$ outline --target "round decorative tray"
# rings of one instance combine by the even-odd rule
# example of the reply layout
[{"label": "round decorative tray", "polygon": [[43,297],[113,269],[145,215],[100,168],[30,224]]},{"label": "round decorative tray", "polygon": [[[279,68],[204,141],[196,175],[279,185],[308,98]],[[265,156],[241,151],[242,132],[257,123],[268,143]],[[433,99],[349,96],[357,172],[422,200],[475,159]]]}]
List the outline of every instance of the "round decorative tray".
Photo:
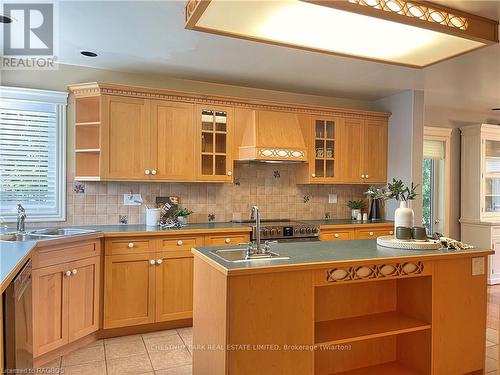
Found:
[{"label": "round decorative tray", "polygon": [[391,236],[381,236],[377,238],[377,244],[381,246],[392,248],[411,250],[436,250],[442,248],[442,245],[438,241],[434,240],[421,241],[409,240],[400,240],[395,238],[392,234]]}]

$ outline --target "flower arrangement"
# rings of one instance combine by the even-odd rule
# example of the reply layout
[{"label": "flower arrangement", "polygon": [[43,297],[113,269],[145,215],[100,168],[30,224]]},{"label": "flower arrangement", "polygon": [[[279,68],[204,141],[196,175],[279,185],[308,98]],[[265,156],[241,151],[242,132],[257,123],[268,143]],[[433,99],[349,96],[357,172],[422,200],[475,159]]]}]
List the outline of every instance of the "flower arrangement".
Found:
[{"label": "flower arrangement", "polygon": [[405,201],[414,200],[417,195],[416,190],[419,185],[416,185],[412,182],[410,186],[406,186],[401,180],[397,180],[393,178],[392,182],[388,184],[388,190],[391,194],[391,198],[393,198],[399,201]]},{"label": "flower arrangement", "polygon": [[392,193],[381,188],[378,188],[374,186],[370,186],[366,192],[364,194],[373,199],[381,200],[384,201],[389,199],[392,197]]}]

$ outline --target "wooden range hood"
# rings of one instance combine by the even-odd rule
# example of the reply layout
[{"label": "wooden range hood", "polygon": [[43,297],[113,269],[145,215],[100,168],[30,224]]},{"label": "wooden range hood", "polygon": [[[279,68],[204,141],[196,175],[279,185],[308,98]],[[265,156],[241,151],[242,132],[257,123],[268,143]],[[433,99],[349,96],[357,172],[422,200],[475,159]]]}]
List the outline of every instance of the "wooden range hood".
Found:
[{"label": "wooden range hood", "polygon": [[239,125],[236,131],[240,133],[237,138],[241,139],[235,159],[242,161],[281,162],[307,162],[307,150],[300,124],[300,119],[298,114],[289,112],[282,112],[267,110],[243,109],[236,109],[235,118],[237,124]]}]

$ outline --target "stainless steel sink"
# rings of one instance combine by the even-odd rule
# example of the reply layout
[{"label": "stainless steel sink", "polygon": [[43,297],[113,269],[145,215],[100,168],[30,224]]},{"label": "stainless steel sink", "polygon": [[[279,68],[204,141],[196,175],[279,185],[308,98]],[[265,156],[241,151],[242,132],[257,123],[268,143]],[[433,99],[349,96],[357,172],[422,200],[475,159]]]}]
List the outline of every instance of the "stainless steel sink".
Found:
[{"label": "stainless steel sink", "polygon": [[29,232],[32,234],[42,236],[58,237],[63,236],[68,236],[79,235],[96,232],[96,230],[87,229],[71,228],[45,228],[47,229],[42,229]]},{"label": "stainless steel sink", "polygon": [[17,242],[27,241],[34,240],[38,240],[46,238],[46,237],[39,236],[37,235],[33,235],[29,233],[3,233],[5,234],[0,234],[0,241]]},{"label": "stainless steel sink", "polygon": [[267,261],[272,260],[285,260],[290,258],[286,256],[280,256],[279,254],[272,252],[264,254],[257,254],[251,255],[250,259],[246,259],[246,249],[221,249],[219,250],[212,250],[211,252],[225,261],[230,262],[243,262],[265,260]]}]

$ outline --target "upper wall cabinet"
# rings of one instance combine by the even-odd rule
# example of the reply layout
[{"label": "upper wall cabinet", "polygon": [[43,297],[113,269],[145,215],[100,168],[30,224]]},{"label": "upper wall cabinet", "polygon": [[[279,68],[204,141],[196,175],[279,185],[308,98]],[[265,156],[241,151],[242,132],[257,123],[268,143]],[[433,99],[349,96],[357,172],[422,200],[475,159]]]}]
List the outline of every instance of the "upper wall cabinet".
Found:
[{"label": "upper wall cabinet", "polygon": [[148,88],[96,83],[74,85],[69,87],[75,99],[75,180],[170,181],[233,182],[233,160],[284,161],[303,162],[298,169],[297,182],[305,184],[345,183],[350,184],[381,184],[386,182],[387,154],[387,113],[374,112],[216,96],[210,96]]}]

